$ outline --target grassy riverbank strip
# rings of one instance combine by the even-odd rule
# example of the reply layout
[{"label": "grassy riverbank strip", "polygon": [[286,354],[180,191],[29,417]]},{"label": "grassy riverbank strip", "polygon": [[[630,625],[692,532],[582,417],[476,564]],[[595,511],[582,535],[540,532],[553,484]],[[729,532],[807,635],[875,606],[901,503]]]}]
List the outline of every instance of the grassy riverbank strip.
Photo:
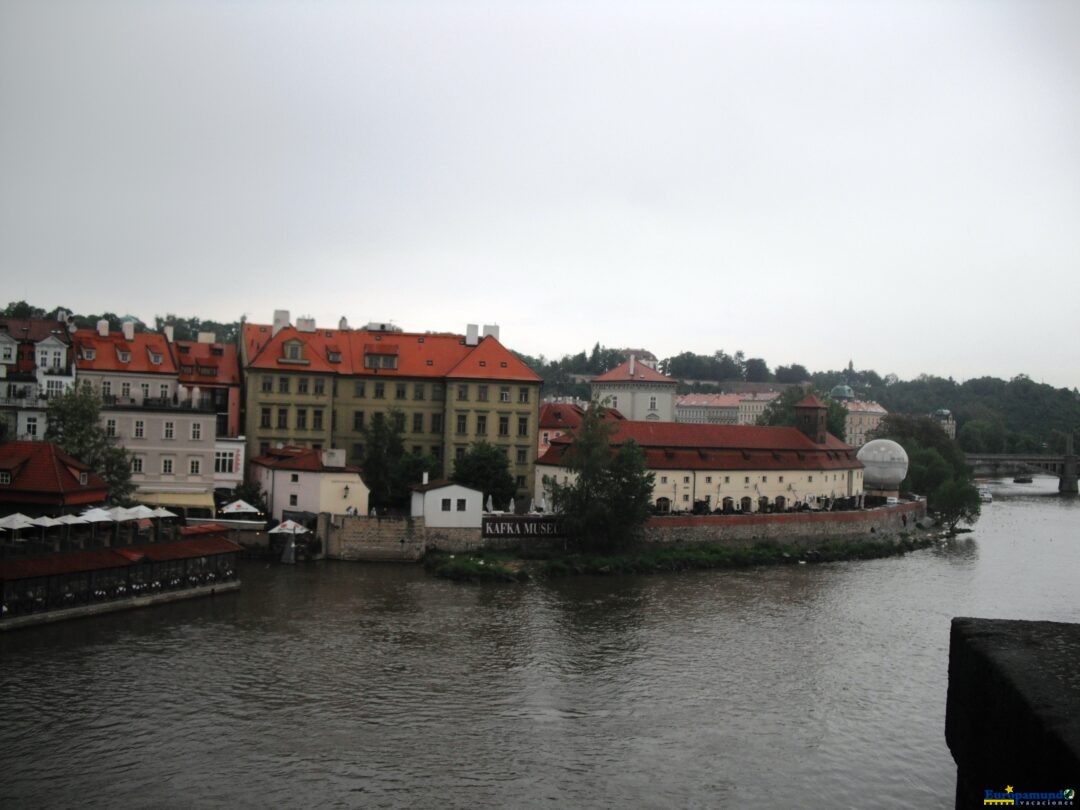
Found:
[{"label": "grassy riverbank strip", "polygon": [[548,577],[582,574],[600,575],[661,573],[694,570],[743,568],[754,566],[865,560],[897,556],[933,545],[941,539],[933,534],[904,535],[894,539],[851,539],[828,541],[811,548],[763,543],[740,547],[707,544],[683,547],[657,546],[638,546],[618,554],[588,554],[554,551],[531,555],[525,560],[520,552],[478,552],[463,554],[433,554],[425,559],[425,568],[436,576],[460,581],[479,582],[487,581],[522,582],[531,574]]}]

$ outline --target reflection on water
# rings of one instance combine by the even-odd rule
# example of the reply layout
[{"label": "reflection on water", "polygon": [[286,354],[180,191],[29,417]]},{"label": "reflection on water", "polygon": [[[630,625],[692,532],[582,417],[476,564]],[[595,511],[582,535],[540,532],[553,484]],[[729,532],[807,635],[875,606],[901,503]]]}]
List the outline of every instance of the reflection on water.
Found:
[{"label": "reflection on water", "polygon": [[0,801],[4,806],[127,805],[171,807],[294,805],[421,807],[447,806],[727,806],[734,807],[907,805],[950,808],[955,773],[943,737],[949,619],[957,614],[1080,621],[1071,577],[1080,562],[1075,530],[1080,503],[1053,495],[1057,480],[1039,478],[1034,485],[994,484],[995,498],[970,536],[899,559],[645,577],[570,578],[542,584],[471,587],[431,580],[414,567],[333,563],[288,568],[247,565],[240,594],[26,631],[0,638],[0,743],[4,768]]}]

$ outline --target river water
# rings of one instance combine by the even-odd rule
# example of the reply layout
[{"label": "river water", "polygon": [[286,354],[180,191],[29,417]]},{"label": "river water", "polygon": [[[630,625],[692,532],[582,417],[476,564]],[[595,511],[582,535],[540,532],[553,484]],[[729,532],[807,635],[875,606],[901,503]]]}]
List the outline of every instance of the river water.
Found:
[{"label": "river water", "polygon": [[568,578],[545,584],[470,586],[431,580],[418,567],[327,563],[291,568],[246,564],[241,593],[12,633],[0,638],[0,807],[76,806],[205,807],[325,806],[352,807],[952,807],[955,770],[943,738],[949,622],[954,615],[1080,621],[1075,578],[1080,571],[1080,501],[1056,496],[1056,479],[1036,478],[1032,486],[998,482],[973,535],[899,559],[640,577]]}]

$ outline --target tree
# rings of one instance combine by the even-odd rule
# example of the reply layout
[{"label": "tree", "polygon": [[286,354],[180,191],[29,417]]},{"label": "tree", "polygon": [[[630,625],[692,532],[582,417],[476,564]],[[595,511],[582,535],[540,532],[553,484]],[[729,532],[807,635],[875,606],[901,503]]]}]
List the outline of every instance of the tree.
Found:
[{"label": "tree", "polygon": [[379,413],[374,414],[370,424],[363,430],[365,441],[364,456],[361,466],[362,477],[370,492],[371,506],[383,508],[402,508],[408,505],[410,485],[420,483],[424,472],[435,473],[439,467],[438,462],[430,456],[406,453],[402,437],[404,418],[401,409],[391,408],[385,414]]},{"label": "tree", "polygon": [[810,375],[806,368],[799,364],[793,364],[789,366],[777,366],[775,370],[775,378],[777,382],[784,383],[800,383],[810,379]]},{"label": "tree", "polygon": [[[807,396],[807,391],[800,387],[794,387],[786,390],[769,404],[758,420],[758,425],[787,426],[792,426],[796,425],[795,412],[795,405],[801,400]],[[845,439],[845,423],[847,412],[842,404],[823,395],[819,394],[819,398],[827,405],[827,431],[841,440]]]},{"label": "tree", "polygon": [[86,464],[105,481],[108,488],[108,498],[112,503],[126,502],[135,489],[131,479],[131,461],[129,453],[107,436],[100,423],[101,401],[87,380],[48,400],[46,440],[54,442],[65,452]]},{"label": "tree", "polygon": [[571,482],[565,484],[551,483],[554,509],[563,515],[564,527],[568,540],[581,550],[609,550],[624,547],[636,541],[649,513],[654,476],[646,467],[644,451],[633,441],[624,442],[614,453],[609,442],[615,424],[603,420],[601,408],[594,402],[589,407],[564,456],[564,466],[574,474]]},{"label": "tree", "polygon": [[45,311],[38,307],[33,306],[22,300],[17,302],[11,302],[0,312],[0,316],[20,319],[41,318],[45,316]]},{"label": "tree", "polygon": [[243,483],[234,489],[234,499],[241,500],[256,508],[261,512],[265,514],[269,511],[267,503],[266,494],[262,489],[259,483],[255,480]]},{"label": "tree", "polygon": [[455,460],[451,481],[481,491],[485,500],[490,496],[500,509],[514,496],[516,485],[509,469],[509,460],[504,449],[481,440],[471,445],[463,457]]},{"label": "tree", "polygon": [[766,382],[772,380],[773,376],[766,361],[761,358],[747,358],[744,363],[745,375],[745,379],[749,382]]},{"label": "tree", "polygon": [[951,478],[940,485],[933,494],[933,498],[928,500],[928,505],[932,505],[939,519],[947,525],[950,533],[955,534],[959,523],[963,521],[970,524],[977,520],[981,512],[981,499],[977,489],[969,480]]}]

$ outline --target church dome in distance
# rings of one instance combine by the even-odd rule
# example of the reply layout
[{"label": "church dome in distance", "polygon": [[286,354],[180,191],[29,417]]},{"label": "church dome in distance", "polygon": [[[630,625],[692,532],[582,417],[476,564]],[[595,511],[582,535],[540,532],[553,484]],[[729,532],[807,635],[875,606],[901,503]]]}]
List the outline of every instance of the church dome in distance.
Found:
[{"label": "church dome in distance", "polygon": [[853,389],[847,385],[841,384],[832,388],[830,394],[831,398],[841,400],[855,400],[855,395]]},{"label": "church dome in distance", "polygon": [[883,490],[896,490],[907,474],[908,466],[908,457],[903,447],[896,442],[888,439],[875,439],[865,444],[857,453],[858,460],[864,464],[864,483],[867,488]]}]

